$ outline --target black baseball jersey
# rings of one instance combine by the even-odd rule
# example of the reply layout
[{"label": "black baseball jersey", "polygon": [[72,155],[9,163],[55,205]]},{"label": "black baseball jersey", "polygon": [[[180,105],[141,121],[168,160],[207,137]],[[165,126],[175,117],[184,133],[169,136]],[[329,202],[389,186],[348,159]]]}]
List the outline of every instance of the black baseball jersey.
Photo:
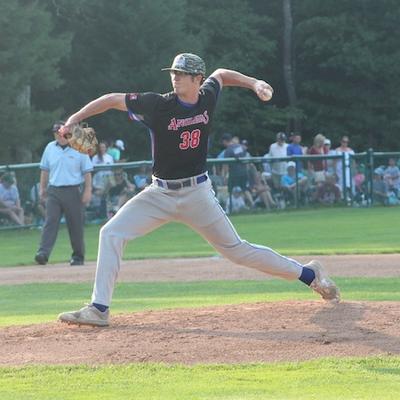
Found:
[{"label": "black baseball jersey", "polygon": [[206,164],[210,129],[220,87],[218,81],[214,78],[208,78],[200,88],[199,99],[195,105],[183,103],[173,91],[166,94],[150,93],[127,93],[125,99],[130,118],[141,122],[149,128],[152,141],[153,175],[162,179],[179,179],[198,175],[206,171]]}]

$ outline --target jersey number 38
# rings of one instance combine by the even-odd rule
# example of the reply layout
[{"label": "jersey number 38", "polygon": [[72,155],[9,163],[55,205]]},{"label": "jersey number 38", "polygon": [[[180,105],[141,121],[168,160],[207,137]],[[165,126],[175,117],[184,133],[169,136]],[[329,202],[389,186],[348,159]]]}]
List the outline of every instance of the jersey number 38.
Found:
[{"label": "jersey number 38", "polygon": [[185,131],[181,133],[180,137],[182,140],[179,145],[180,150],[188,150],[186,149],[191,148],[193,149],[199,146],[200,142],[201,131],[198,129],[196,129],[192,131]]}]

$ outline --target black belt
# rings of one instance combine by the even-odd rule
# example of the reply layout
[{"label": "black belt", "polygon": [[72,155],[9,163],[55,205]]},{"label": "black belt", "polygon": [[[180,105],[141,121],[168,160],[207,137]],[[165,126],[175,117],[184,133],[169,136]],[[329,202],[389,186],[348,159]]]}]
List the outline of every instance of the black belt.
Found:
[{"label": "black belt", "polygon": [[76,185],[72,185],[58,186],[50,185],[51,188],[61,189],[68,188],[73,188],[80,187],[80,184]]},{"label": "black belt", "polygon": [[196,179],[190,178],[185,180],[179,181],[173,181],[163,180],[156,178],[156,183],[157,181],[158,186],[172,190],[178,190],[185,187],[189,187],[205,182],[208,178],[207,174],[203,174],[195,178]]}]

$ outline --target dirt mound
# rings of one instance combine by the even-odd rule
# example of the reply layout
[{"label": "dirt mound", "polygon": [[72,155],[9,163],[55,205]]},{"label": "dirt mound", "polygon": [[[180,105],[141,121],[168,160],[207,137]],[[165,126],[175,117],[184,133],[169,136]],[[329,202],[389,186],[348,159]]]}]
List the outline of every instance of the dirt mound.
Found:
[{"label": "dirt mound", "polygon": [[338,305],[331,305],[318,301],[284,302],[247,304],[190,309],[155,311],[113,316],[111,326],[106,328],[81,327],[56,323],[25,326],[16,326],[0,329],[0,365],[49,364],[85,364],[147,362],[182,363],[186,364],[203,363],[236,363],[305,360],[331,356],[335,357],[400,354],[400,311],[398,302],[344,302]]},{"label": "dirt mound", "polygon": [[[123,261],[118,279],[119,282],[190,281],[227,280],[262,280],[271,278],[259,271],[234,264],[228,260],[220,257],[205,257],[207,258],[129,260]],[[328,273],[333,276],[348,277],[400,277],[400,254],[378,254],[376,255],[343,255],[321,256],[293,256],[300,262],[305,263],[315,258],[323,263]],[[38,282],[42,283],[49,282],[93,282],[95,274],[95,262],[87,262],[85,266],[72,267],[67,264],[49,264],[45,266],[0,267],[0,285],[11,285]]]}]

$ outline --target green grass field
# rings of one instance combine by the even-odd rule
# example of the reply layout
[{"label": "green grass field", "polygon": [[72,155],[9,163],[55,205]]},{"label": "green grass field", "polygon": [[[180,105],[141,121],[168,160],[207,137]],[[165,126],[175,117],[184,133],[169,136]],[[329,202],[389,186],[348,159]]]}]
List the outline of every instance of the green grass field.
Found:
[{"label": "green grass field", "polygon": [[364,359],[346,359],[342,360],[330,359],[299,363],[261,364],[239,365],[203,365],[188,367],[179,365],[139,364],[119,366],[101,366],[4,368],[0,370],[0,391],[2,400],[79,400],[137,399],[144,400],[201,400],[243,400],[321,400],[396,400],[400,391],[400,358],[379,358],[375,357]]},{"label": "green grass field", "polygon": [[[248,241],[269,246],[284,254],[350,254],[395,253],[400,252],[400,243],[398,239],[398,227],[400,223],[400,213],[398,208],[376,208],[368,209],[335,208],[331,209],[305,210],[265,214],[234,216],[232,220],[240,235]],[[215,254],[214,249],[193,231],[180,224],[171,223],[145,236],[129,243],[125,251],[125,259],[208,256]],[[40,230],[28,230],[0,231],[0,266],[31,265],[40,239]],[[68,262],[71,251],[67,230],[62,226],[54,251],[49,262]],[[87,253],[86,260],[96,260],[99,225],[88,225],[85,231]]]},{"label": "green grass field", "polygon": [[[186,366],[142,363],[125,365],[73,366],[35,366],[0,368],[0,400],[22,400],[157,399],[169,400],[176,399],[286,399],[385,400],[398,399],[400,391],[400,357],[367,357],[354,359],[323,359],[307,362],[228,365],[206,365]],[[312,210],[236,217],[232,219],[239,232],[247,240],[266,245],[286,254],[394,253],[400,251],[398,238],[399,212],[396,208]],[[315,299],[315,295],[298,283],[279,280],[239,281],[145,283],[118,283],[113,302],[113,313],[119,313],[182,307],[194,307],[264,301]],[[92,283],[79,284],[36,284],[0,286],[0,327],[53,321],[58,312],[76,308],[89,299]],[[179,224],[171,224],[128,245],[125,258],[174,257],[206,256],[214,254],[214,250],[193,232]],[[400,278],[336,278],[345,300],[384,301],[400,301]],[[38,243],[40,231],[34,230],[0,232],[1,266],[30,264]],[[62,229],[51,261],[66,261],[70,251],[66,230]],[[97,252],[98,226],[87,226],[86,233],[88,259],[94,260]]]}]

